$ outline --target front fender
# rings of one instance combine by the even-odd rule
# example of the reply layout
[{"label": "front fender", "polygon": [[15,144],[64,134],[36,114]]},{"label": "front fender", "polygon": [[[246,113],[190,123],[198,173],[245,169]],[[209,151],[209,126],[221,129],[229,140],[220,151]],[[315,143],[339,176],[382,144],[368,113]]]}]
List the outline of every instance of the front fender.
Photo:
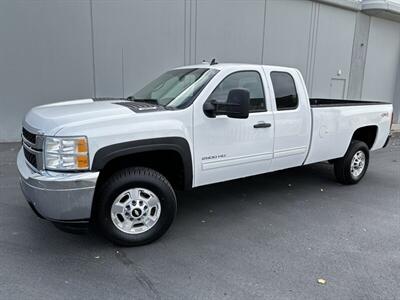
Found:
[{"label": "front fender", "polygon": [[167,137],[163,138],[157,138],[125,142],[106,146],[98,150],[95,154],[92,165],[92,171],[100,171],[111,161],[117,158],[133,154],[161,150],[172,150],[178,152],[181,156],[184,168],[185,179],[184,182],[185,188],[188,189],[192,187],[193,177],[192,157],[191,154],[190,147],[186,139],[179,137]]}]

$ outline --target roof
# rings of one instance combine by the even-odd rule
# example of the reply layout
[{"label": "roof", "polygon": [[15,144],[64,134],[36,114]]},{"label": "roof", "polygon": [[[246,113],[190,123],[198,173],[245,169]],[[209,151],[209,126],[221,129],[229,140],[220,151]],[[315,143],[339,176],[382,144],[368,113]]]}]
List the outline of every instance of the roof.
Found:
[{"label": "roof", "polygon": [[373,16],[380,17],[388,19],[395,21],[400,22],[400,0],[362,0],[362,11],[366,14]]},{"label": "roof", "polygon": [[369,15],[400,22],[400,0],[314,0],[314,1],[347,9],[355,11],[359,11]]}]

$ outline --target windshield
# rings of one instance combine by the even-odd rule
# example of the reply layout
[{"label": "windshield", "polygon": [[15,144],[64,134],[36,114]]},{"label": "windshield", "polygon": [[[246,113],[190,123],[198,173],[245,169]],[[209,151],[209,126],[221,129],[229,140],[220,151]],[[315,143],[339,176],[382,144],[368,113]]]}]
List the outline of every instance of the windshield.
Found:
[{"label": "windshield", "polygon": [[142,101],[153,102],[163,106],[174,108],[184,108],[190,105],[215,74],[218,73],[218,70],[205,68],[188,68],[186,69],[179,69],[166,72],[140,90],[132,96],[127,98],[137,101]]}]

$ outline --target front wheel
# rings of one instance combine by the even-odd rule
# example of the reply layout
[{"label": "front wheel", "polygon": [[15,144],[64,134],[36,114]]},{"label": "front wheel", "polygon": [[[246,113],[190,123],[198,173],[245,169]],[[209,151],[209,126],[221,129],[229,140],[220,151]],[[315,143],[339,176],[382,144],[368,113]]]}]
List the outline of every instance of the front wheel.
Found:
[{"label": "front wheel", "polygon": [[177,204],[174,191],[167,179],[157,171],[147,168],[137,167],[139,168],[128,168],[115,173],[101,186],[96,194],[97,196],[94,213],[95,222],[99,227],[104,235],[114,243],[124,246],[135,246],[147,244],[153,242],[164,234],[170,226],[176,214],[177,208]]},{"label": "front wheel", "polygon": [[367,170],[369,163],[369,148],[364,142],[355,140],[351,142],[351,143],[344,157],[335,160],[334,163],[335,176],[340,183],[348,185],[358,183],[364,176]]}]

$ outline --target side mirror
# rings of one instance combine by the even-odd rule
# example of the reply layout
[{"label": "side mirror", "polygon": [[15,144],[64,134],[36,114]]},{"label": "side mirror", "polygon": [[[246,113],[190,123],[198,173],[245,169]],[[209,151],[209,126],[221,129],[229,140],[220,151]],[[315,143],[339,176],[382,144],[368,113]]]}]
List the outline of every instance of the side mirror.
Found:
[{"label": "side mirror", "polygon": [[246,119],[249,115],[249,107],[250,95],[248,90],[244,89],[233,89],[228,93],[228,98],[226,103],[219,103],[215,100],[208,101],[204,104],[203,109],[205,114],[210,118],[214,118],[218,115],[226,115],[230,118]]}]

